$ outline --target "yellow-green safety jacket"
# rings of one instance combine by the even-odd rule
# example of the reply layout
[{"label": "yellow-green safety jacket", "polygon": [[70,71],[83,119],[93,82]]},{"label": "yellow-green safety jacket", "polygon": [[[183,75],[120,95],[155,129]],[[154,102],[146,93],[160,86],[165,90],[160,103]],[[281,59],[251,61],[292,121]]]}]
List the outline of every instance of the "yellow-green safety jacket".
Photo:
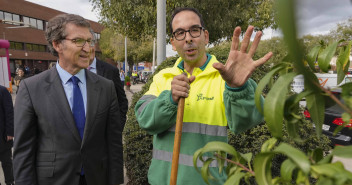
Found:
[{"label": "yellow-green safety jacket", "polygon": [[[202,179],[201,175],[197,172],[193,166],[193,154],[200,148],[209,142],[214,141],[218,141],[227,142],[227,127],[235,133],[239,133],[260,123],[263,118],[256,108],[254,100],[255,89],[257,85],[252,79],[248,80],[245,85],[239,88],[231,88],[226,85],[220,74],[216,69],[212,67],[213,63],[218,62],[215,56],[207,54],[208,59],[204,65],[199,68],[195,68],[192,75],[196,77],[190,85],[189,97],[185,99],[183,124],[179,162],[177,184],[182,185],[193,185],[206,184]],[[177,104],[174,103],[171,97],[171,82],[175,76],[179,75],[185,72],[182,58],[179,58],[173,67],[162,70],[154,76],[153,81],[149,89],[136,104],[135,109],[137,120],[141,128],[153,135],[153,155],[152,162],[149,169],[148,178],[149,183],[153,185],[165,185],[169,184],[170,178],[175,126],[177,111]],[[227,178],[225,174],[219,174],[217,162],[213,161],[210,165],[210,170],[213,176],[217,178],[217,181],[210,181],[211,184],[223,184]],[[197,166],[201,168],[202,164],[199,160]]]}]

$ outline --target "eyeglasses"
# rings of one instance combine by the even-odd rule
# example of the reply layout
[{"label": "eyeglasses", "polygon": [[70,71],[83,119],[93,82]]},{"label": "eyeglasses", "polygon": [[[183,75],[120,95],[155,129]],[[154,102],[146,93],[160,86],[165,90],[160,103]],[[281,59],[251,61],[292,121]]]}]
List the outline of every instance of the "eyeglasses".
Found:
[{"label": "eyeglasses", "polygon": [[180,41],[184,40],[186,36],[186,32],[190,32],[189,33],[192,38],[196,38],[200,36],[201,35],[201,31],[205,29],[204,28],[200,26],[195,26],[197,27],[191,27],[189,30],[179,29],[172,33],[176,40]]},{"label": "eyeglasses", "polygon": [[93,47],[95,45],[95,41],[90,39],[86,40],[81,38],[70,39],[66,38],[63,40],[69,40],[74,43],[77,47],[84,47],[84,46],[87,42],[89,45],[89,46]]}]

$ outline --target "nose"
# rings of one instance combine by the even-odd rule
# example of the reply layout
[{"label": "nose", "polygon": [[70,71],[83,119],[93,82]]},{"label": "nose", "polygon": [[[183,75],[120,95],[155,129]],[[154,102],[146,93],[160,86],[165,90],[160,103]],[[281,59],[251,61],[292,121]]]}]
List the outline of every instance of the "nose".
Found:
[{"label": "nose", "polygon": [[82,50],[86,52],[90,52],[91,49],[89,43],[87,42],[86,41],[82,48]]},{"label": "nose", "polygon": [[185,38],[186,43],[190,44],[191,43],[193,42],[193,38],[190,34],[190,32],[187,33],[186,31],[185,35],[186,33]]}]

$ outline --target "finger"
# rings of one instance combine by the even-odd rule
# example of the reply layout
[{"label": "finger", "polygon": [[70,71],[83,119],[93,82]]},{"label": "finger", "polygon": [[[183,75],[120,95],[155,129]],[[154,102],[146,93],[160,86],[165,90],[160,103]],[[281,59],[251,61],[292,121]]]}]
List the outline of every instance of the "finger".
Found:
[{"label": "finger", "polygon": [[189,80],[186,75],[182,74],[181,75],[175,76],[174,79],[176,81],[182,81],[188,83],[189,83]]},{"label": "finger", "polygon": [[195,80],[195,76],[191,76],[189,79],[189,83],[191,83]]},{"label": "finger", "polygon": [[271,52],[268,53],[263,57],[254,62],[256,66],[257,67],[265,63],[266,62],[272,57],[273,53]]},{"label": "finger", "polygon": [[231,50],[238,50],[239,42],[239,37],[241,32],[241,28],[239,26],[235,28],[233,35],[231,47]]},{"label": "finger", "polygon": [[216,70],[218,70],[220,74],[223,74],[225,69],[225,65],[224,65],[221,63],[214,63],[213,66]]},{"label": "finger", "polygon": [[175,88],[173,89],[172,90],[172,96],[179,97],[188,97],[189,91],[187,88]]},{"label": "finger", "polygon": [[190,87],[190,86],[187,82],[183,81],[172,81],[172,83],[171,84],[173,89],[180,89],[181,87],[187,89],[191,88]]},{"label": "finger", "polygon": [[262,34],[261,30],[260,32],[259,30],[256,34],[256,35],[252,44],[248,53],[252,58],[254,54],[255,53],[260,41]]},{"label": "finger", "polygon": [[240,51],[244,53],[246,52],[249,44],[252,33],[254,29],[254,27],[253,26],[249,26],[247,29],[243,40],[242,39],[241,47]]}]

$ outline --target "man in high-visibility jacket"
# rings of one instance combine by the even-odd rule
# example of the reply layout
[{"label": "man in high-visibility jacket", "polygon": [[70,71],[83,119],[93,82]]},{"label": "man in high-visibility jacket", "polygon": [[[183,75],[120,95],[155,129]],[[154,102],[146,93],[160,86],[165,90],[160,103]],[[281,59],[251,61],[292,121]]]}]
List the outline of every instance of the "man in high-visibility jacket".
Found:
[{"label": "man in high-visibility jacket", "polygon": [[[235,133],[239,133],[260,123],[263,118],[256,108],[254,98],[256,83],[249,78],[254,70],[272,57],[271,52],[256,61],[252,59],[260,40],[262,33],[257,32],[253,43],[247,52],[254,26],[249,26],[239,49],[239,38],[241,31],[240,26],[235,29],[228,59],[225,65],[218,62],[215,56],[205,53],[205,47],[209,40],[209,34],[198,11],[192,8],[181,8],[174,11],[170,24],[172,32],[171,44],[180,56],[173,67],[162,70],[155,76],[149,90],[136,104],[135,111],[139,125],[149,133],[154,135],[153,144],[153,156],[151,165],[149,169],[148,178],[149,183],[153,185],[162,185],[169,184],[177,108],[177,103],[181,97],[186,97],[184,111],[183,126],[179,162],[177,184],[184,185],[205,184],[200,175],[193,167],[193,153],[210,141],[220,141],[227,142],[227,127]],[[209,182],[213,184],[223,184],[226,179],[226,174],[219,174],[217,162],[213,161],[210,165],[210,171],[218,180]],[[201,167],[203,163],[199,161],[197,165]]]}]

